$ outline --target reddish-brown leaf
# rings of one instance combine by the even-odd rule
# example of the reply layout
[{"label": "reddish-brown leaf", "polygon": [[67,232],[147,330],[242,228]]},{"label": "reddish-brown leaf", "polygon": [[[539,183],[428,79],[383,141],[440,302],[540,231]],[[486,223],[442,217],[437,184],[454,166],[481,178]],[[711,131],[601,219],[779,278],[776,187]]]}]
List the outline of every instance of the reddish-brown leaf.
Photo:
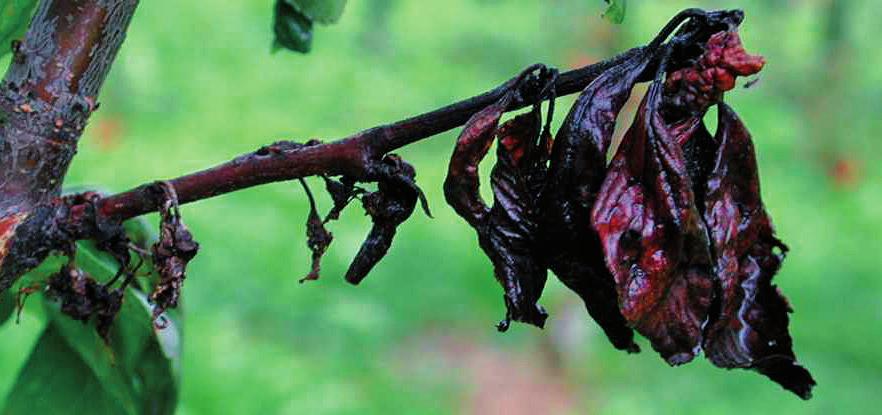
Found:
[{"label": "reddish-brown leaf", "polygon": [[707,180],[708,186],[704,216],[708,226],[716,257],[716,268],[721,286],[720,313],[707,328],[704,348],[708,357],[715,365],[726,368],[747,368],[756,370],[807,400],[815,383],[810,373],[796,362],[788,329],[790,305],[772,282],[788,248],[777,238],[769,216],[762,202],[755,153],[750,134],[731,108],[722,102],[719,106],[718,130],[714,142],[716,148],[714,165]]},{"label": "reddish-brown leaf", "polygon": [[651,87],[640,107],[636,118],[614,157],[592,214],[593,225],[602,241],[606,262],[616,280],[621,311],[628,323],[651,341],[654,349],[671,364],[681,364],[692,360],[700,345],[701,333],[713,296],[711,263],[706,232],[694,202],[691,182],[679,143],[681,135],[693,133],[698,123],[694,118],[687,124],[669,127],[662,119],[658,109],[662,86],[657,80]]}]

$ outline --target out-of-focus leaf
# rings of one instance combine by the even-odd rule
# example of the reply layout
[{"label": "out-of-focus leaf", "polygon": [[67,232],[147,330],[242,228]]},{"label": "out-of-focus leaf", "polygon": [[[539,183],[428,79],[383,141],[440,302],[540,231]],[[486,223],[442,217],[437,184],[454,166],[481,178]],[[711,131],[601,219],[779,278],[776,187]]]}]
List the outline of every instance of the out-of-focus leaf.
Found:
[{"label": "out-of-focus leaf", "polygon": [[0,58],[10,51],[10,47],[11,41],[20,37],[25,33],[32,12],[38,0],[4,0],[0,2]]},{"label": "out-of-focus leaf", "polygon": [[624,20],[626,12],[626,6],[627,0],[605,0],[609,5],[605,11],[602,16],[609,21],[615,24],[621,24]]},{"label": "out-of-focus leaf", "polygon": [[285,2],[292,6],[303,15],[313,21],[322,24],[327,24],[336,23],[342,14],[348,0],[285,0]]},{"label": "out-of-focus leaf", "polygon": [[2,415],[35,414],[87,413],[100,414],[119,414],[132,413],[131,408],[127,409],[106,392],[105,387],[78,353],[67,342],[64,335],[55,324],[50,323],[40,338],[7,397]]},{"label": "out-of-focus leaf", "polygon": [[274,11],[274,19],[273,28],[275,36],[273,48],[276,50],[283,48],[302,53],[308,53],[311,49],[313,34],[312,30],[314,21],[300,12],[285,0],[277,0]]}]

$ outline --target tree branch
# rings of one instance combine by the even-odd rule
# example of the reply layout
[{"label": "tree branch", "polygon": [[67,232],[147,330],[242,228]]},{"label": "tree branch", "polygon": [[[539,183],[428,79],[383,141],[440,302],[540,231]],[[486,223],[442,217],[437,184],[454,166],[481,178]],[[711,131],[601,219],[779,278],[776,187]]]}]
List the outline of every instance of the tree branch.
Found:
[{"label": "tree branch", "polygon": [[48,207],[60,194],[61,187],[87,120],[97,106],[97,94],[124,39],[129,24],[139,0],[41,0],[30,23],[25,39],[13,43],[13,60],[0,86],[0,292],[4,291],[24,272],[39,264],[50,251],[65,243],[49,219]]},{"label": "tree branch", "polygon": [[[372,167],[383,155],[405,146],[463,125],[472,115],[495,102],[515,85],[516,76],[495,89],[450,105],[400,121],[369,129],[330,143],[307,146],[297,146],[281,143],[264,147],[212,168],[167,181],[177,190],[180,203],[188,203],[267,183],[291,180],[313,175],[345,175],[357,179],[375,179]],[[699,9],[686,9],[674,16],[647,46],[633,48],[611,59],[563,73],[557,79],[554,85],[557,97],[579,92],[605,71],[636,55],[666,47],[676,50],[680,46],[693,44],[696,39],[722,29],[721,22],[741,20],[744,14],[740,11],[705,12]],[[153,183],[99,200],[99,214],[120,221],[155,211],[159,208]],[[536,91],[529,91],[531,85],[527,84],[516,96],[506,111],[513,111],[534,104]],[[695,17],[703,21],[679,38],[674,38],[667,44],[662,44],[683,22]],[[638,79],[643,82],[652,79],[658,68],[658,55]],[[527,68],[524,73],[545,66],[537,64]]]},{"label": "tree branch", "polygon": [[[405,146],[461,126],[475,113],[496,101],[511,88],[516,78],[512,78],[497,88],[450,105],[403,120],[365,130],[348,137],[328,143],[305,146],[296,146],[277,143],[240,156],[230,161],[205,170],[176,178],[168,181],[177,191],[180,203],[188,203],[267,183],[292,180],[313,175],[345,175],[359,179],[372,179],[371,162],[385,154]],[[99,212],[120,221],[155,211],[159,208],[152,182],[125,192],[103,198],[99,203]],[[604,71],[638,53],[642,53],[647,47],[638,47],[627,51],[611,59],[561,74],[555,84],[558,97],[579,92]],[[533,105],[526,98],[534,91],[519,91],[517,98],[508,108],[509,112]],[[656,67],[646,70],[646,79],[652,76]],[[528,70],[542,66],[533,64]]]},{"label": "tree branch", "polygon": [[14,42],[12,63],[0,86],[0,182],[0,216],[45,202],[58,195],[69,164],[76,151],[76,146],[88,118],[97,106],[96,96],[124,39],[127,27],[138,4],[138,0],[43,0],[39,4],[23,41]]}]

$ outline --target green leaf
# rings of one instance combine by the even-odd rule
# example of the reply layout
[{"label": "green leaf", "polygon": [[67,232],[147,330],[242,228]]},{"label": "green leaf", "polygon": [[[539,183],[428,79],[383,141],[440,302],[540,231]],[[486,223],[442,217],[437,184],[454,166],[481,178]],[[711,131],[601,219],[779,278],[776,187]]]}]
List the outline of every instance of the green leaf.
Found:
[{"label": "green leaf", "polygon": [[624,20],[626,12],[626,6],[627,0],[606,0],[609,5],[605,11],[602,16],[609,21],[615,24],[621,24]]},{"label": "green leaf", "polygon": [[15,297],[11,290],[8,289],[0,294],[0,326],[10,319],[16,308]]},{"label": "green leaf", "polygon": [[300,13],[310,20],[322,24],[329,24],[336,23],[341,16],[348,0],[284,0]]},{"label": "green leaf", "polygon": [[10,51],[10,45],[13,39],[17,39],[23,36],[27,28],[32,13],[37,3],[37,0],[2,0],[0,3],[0,58]]},{"label": "green leaf", "polygon": [[312,30],[313,26],[313,21],[301,13],[292,6],[285,0],[277,0],[275,8],[273,29],[275,34],[274,46],[274,50],[283,48],[302,53],[308,53],[311,49],[313,34]]},{"label": "green leaf", "polygon": [[[95,399],[109,411],[89,411],[89,413],[158,414],[173,414],[177,403],[180,374],[181,325],[177,314],[166,313],[167,327],[159,331],[152,324],[152,309],[144,293],[131,287],[126,290],[123,305],[109,333],[109,345],[97,334],[94,323],[84,324],[63,314],[56,302],[41,296],[49,323],[47,346],[53,353],[38,348],[32,353],[42,352],[39,365],[33,355],[20,375],[13,391],[25,390],[25,395],[9,395],[5,413],[18,414],[26,407],[17,404],[22,398],[43,400],[47,408],[64,408],[64,410],[50,410],[33,413],[71,413],[64,405],[64,401],[56,402],[56,394],[48,395],[30,386],[45,381],[46,374],[41,364],[57,368],[73,367],[77,370],[59,370],[51,374],[54,388],[71,388],[56,392],[60,399],[71,400],[69,393],[79,398],[81,389],[85,387],[90,393],[89,399]],[[91,242],[78,242],[76,265],[98,281],[106,281],[114,275],[118,266],[110,256],[97,250]],[[130,221],[125,225],[132,240],[142,239],[145,245],[154,240],[144,221]],[[41,273],[30,273],[25,277],[32,281],[44,281],[50,272],[46,272],[47,267],[54,266],[53,272],[59,270],[64,258],[52,258],[40,267]],[[62,338],[66,352],[60,353],[57,338]],[[77,379],[86,379],[92,383],[83,384]],[[154,270],[142,268],[141,272]]]},{"label": "green leaf", "polygon": [[17,381],[10,391],[2,412],[3,415],[56,414],[68,413],[73,414],[112,414],[131,413],[105,392],[105,387],[79,355],[67,342],[64,334],[51,322],[44,331],[19,375]]}]

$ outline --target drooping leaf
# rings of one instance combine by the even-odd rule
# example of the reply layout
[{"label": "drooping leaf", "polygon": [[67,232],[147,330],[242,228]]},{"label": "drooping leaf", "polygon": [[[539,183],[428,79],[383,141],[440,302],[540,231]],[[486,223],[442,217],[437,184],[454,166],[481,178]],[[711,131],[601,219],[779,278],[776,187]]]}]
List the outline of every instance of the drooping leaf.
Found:
[{"label": "drooping leaf", "polygon": [[624,20],[626,12],[626,8],[627,0],[605,0],[609,5],[606,10],[603,14],[602,17],[611,22],[615,24],[621,24]]},{"label": "drooping leaf", "polygon": [[337,23],[343,12],[348,0],[284,0],[290,5],[307,18],[317,23],[324,24]]},{"label": "drooping leaf", "polygon": [[804,399],[808,399],[815,382],[808,370],[797,363],[788,329],[791,306],[772,281],[784,258],[787,248],[776,236],[771,220],[762,202],[756,158],[751,136],[734,111],[724,103],[720,103],[717,135],[714,140],[714,164],[707,178],[707,204],[704,214],[714,246],[717,262],[716,268],[720,283],[720,312],[709,325],[703,347],[708,357],[715,365],[726,368],[744,368],[758,371]]},{"label": "drooping leaf", "polygon": [[386,254],[390,248],[398,227],[411,216],[421,193],[414,181],[416,173],[412,166],[398,156],[393,154],[385,156],[382,162],[385,177],[378,182],[378,191],[370,192],[362,196],[362,203],[367,214],[371,217],[373,224],[369,234],[356,255],[345,275],[345,280],[353,284],[359,284]]},{"label": "drooping leaf", "polygon": [[677,126],[668,126],[659,114],[659,102],[662,90],[661,80],[657,80],[651,86],[639,109],[633,124],[626,134],[613,160],[592,213],[592,223],[600,236],[608,266],[616,280],[621,311],[631,326],[651,341],[653,348],[672,365],[683,364],[693,359],[702,339],[702,327],[706,320],[713,296],[712,270],[706,231],[696,206],[685,159],[680,147],[681,135],[695,133],[697,121]]},{"label": "drooping leaf", "polygon": [[614,279],[606,267],[599,239],[590,222],[591,211],[607,170],[606,165],[607,151],[611,143],[617,116],[630,96],[634,84],[649,62],[644,53],[635,55],[605,72],[588,85],[574,104],[555,139],[548,176],[541,202],[541,248],[550,267],[562,282],[583,300],[589,313],[602,328],[612,343],[619,349],[635,352],[640,349],[633,341],[633,333],[619,311]]},{"label": "drooping leaf", "polygon": [[12,41],[21,37],[24,35],[32,13],[37,3],[37,0],[4,0],[0,5],[0,58],[11,51],[10,45]]},{"label": "drooping leaf", "polygon": [[[505,291],[506,317],[498,326],[500,331],[506,331],[511,320],[523,322],[542,327],[548,315],[537,303],[545,283],[546,271],[535,254],[536,213],[534,195],[527,179],[535,165],[530,164],[531,153],[542,150],[536,145],[540,136],[541,120],[537,112],[520,115],[498,128],[499,121],[511,98],[511,94],[506,94],[500,100],[475,114],[466,124],[456,144],[444,186],[446,200],[477,232],[480,246],[493,264],[495,277]],[[497,163],[491,174],[491,184],[494,194],[494,205],[488,208],[479,193],[478,165],[498,135]]]}]

